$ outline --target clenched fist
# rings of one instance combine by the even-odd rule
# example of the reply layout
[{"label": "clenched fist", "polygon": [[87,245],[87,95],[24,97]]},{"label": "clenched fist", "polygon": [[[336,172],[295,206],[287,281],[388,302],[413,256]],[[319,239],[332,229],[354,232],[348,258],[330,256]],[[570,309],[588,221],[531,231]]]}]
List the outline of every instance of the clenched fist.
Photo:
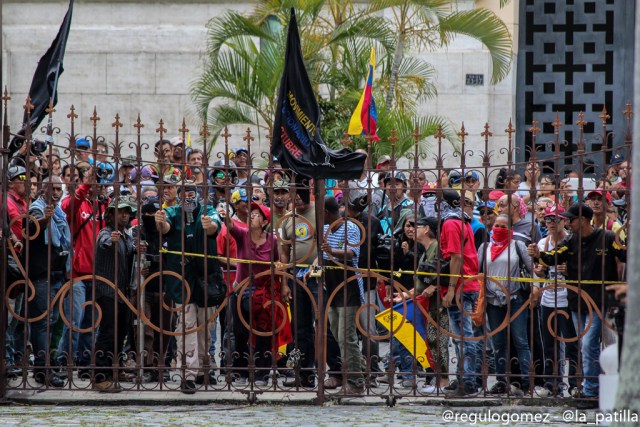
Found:
[{"label": "clenched fist", "polygon": [[214,234],[217,229],[217,224],[212,220],[210,216],[204,215],[202,215],[201,218],[202,227],[205,232],[209,235],[210,235]]}]

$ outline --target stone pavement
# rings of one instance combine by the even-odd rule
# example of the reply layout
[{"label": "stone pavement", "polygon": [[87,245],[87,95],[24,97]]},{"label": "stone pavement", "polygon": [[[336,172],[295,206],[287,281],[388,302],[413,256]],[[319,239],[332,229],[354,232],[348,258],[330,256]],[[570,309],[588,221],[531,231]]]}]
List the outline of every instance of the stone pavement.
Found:
[{"label": "stone pavement", "polygon": [[321,406],[271,404],[267,405],[222,405],[215,403],[204,405],[166,405],[146,406],[130,405],[102,406],[93,404],[76,406],[60,406],[46,405],[26,406],[15,404],[8,406],[0,406],[0,425],[5,426],[177,426],[210,426],[214,425],[273,426],[280,425],[303,426],[441,426],[490,425],[539,426],[543,424],[554,426],[582,425],[596,422],[595,411],[578,411],[564,407],[543,407],[503,406],[488,408],[450,408],[421,404],[406,404],[390,408],[380,404],[373,406],[363,405],[356,402],[343,402],[342,405],[328,404]]}]

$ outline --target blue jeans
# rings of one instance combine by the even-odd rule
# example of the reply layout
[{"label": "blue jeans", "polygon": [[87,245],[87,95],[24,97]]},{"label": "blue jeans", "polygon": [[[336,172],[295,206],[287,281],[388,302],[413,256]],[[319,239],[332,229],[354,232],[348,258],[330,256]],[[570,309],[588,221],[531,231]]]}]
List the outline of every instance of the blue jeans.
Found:
[{"label": "blue jeans", "polygon": [[[528,341],[528,333],[527,329],[528,321],[528,310],[524,310],[519,316],[514,319],[509,318],[509,326],[503,329],[492,337],[497,378],[501,382],[507,383],[505,376],[507,362],[513,355],[507,358],[507,334],[510,330],[510,336],[514,343],[522,377],[521,382],[522,389],[526,389],[530,386],[528,377],[531,357],[531,353]],[[508,315],[512,316],[515,312],[521,308],[525,301],[523,296],[518,294],[517,297],[511,300],[509,314],[507,311],[507,305],[503,306],[496,306],[488,303],[486,310],[490,328],[493,330],[497,329]]]},{"label": "blue jeans", "polygon": [[[454,300],[453,305],[448,310],[450,332],[457,336],[462,336],[463,340],[462,348],[463,358],[460,357],[460,339],[453,338],[453,342],[459,363],[462,361],[462,384],[468,384],[475,389],[478,374],[477,369],[477,359],[481,345],[481,341],[468,341],[467,338],[474,338],[474,325],[471,317],[467,315],[463,315]],[[461,298],[464,310],[470,314],[473,310],[474,304],[478,297],[478,292],[463,292]]]},{"label": "blue jeans", "polygon": [[[19,334],[23,334],[23,330],[19,330],[17,319],[8,312],[7,329],[5,335],[6,344],[5,347],[5,360],[8,365],[15,365],[15,355],[17,351],[20,355],[23,351],[23,340],[19,339]],[[23,316],[24,314],[23,306],[24,298],[24,293],[20,293],[14,301],[14,310],[16,314]]]},{"label": "blue jeans", "polygon": [[[66,357],[70,350],[76,366],[89,366],[91,358],[90,356],[92,348],[92,332],[84,333],[81,334],[71,330],[65,322],[58,348],[58,361],[60,365],[67,365]],[[64,313],[67,319],[74,327],[83,329],[92,327],[93,321],[92,306],[90,305],[83,310],[82,305],[92,296],[91,283],[89,282],[77,281],[72,288],[73,304],[70,308],[71,300],[71,296],[68,292],[63,304]],[[71,333],[71,350],[69,346],[69,337]]]},{"label": "blue jeans", "polygon": [[[51,333],[53,326],[57,321],[59,315],[57,302],[46,317],[40,320],[31,324],[31,328],[30,340],[33,347],[35,372],[47,364],[47,357],[51,350],[49,347],[50,343]],[[35,288],[35,297],[32,301],[28,303],[28,314],[29,318],[34,318],[39,316],[49,310],[51,303],[63,284],[63,279],[52,279],[49,288],[49,281],[46,277],[32,282]],[[48,332],[48,325],[51,325]]]},{"label": "blue jeans", "polygon": [[[599,397],[599,374],[601,373],[599,359],[601,348],[602,326],[602,319],[593,311],[593,320],[589,329],[581,339],[582,363],[582,367],[584,379],[584,385],[583,392],[585,397]],[[572,311],[572,318],[577,331],[578,335],[582,334],[589,321],[589,316],[588,311],[584,310],[580,312],[580,318],[578,318],[578,312]]]},{"label": "blue jeans", "polygon": [[400,375],[402,379],[412,379],[415,377],[412,372],[413,368],[413,360],[414,358],[410,351],[403,345],[394,337],[391,345],[393,349],[392,353],[396,367],[398,367],[400,371]]}]

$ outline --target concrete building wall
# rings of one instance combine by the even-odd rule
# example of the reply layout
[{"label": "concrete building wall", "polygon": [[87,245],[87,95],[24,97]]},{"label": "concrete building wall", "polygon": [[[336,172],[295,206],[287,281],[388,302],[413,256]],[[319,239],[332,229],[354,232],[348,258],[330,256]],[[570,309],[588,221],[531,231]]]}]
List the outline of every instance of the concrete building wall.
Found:
[{"label": "concrete building wall", "polygon": [[[198,75],[206,49],[206,22],[230,8],[242,11],[251,10],[252,2],[191,1],[187,2],[76,0],[72,28],[68,42],[64,65],[65,71],[59,82],[59,98],[55,120],[64,133],[68,131],[68,109],[73,103],[79,116],[75,131],[81,135],[92,133],[92,123],[89,119],[95,105],[100,119],[97,132],[108,138],[114,134],[111,124],[118,112],[124,125],[120,132],[122,141],[135,140],[134,122],[139,112],[145,126],[142,130],[143,142],[153,143],[157,138],[158,120],[162,118],[170,136],[177,135],[184,116],[193,136],[197,135],[200,125],[194,117],[189,90],[190,84]],[[459,37],[447,50],[420,54],[434,65],[437,71],[436,84],[439,96],[421,106],[424,113],[445,116],[458,127],[463,121],[468,132],[468,148],[476,151],[475,159],[479,164],[478,150],[484,145],[480,134],[486,121],[493,126],[494,137],[492,145],[495,155],[499,157],[499,147],[506,144],[505,128],[514,110],[515,59],[511,74],[496,86],[490,86],[490,57],[479,43],[467,37]],[[13,130],[21,124],[24,103],[37,62],[54,38],[67,7],[67,1],[16,1],[4,1],[2,17],[3,23],[3,78],[13,98],[10,104],[9,117]],[[508,25],[515,40],[517,33],[517,0],[500,11],[495,0],[457,0],[453,6],[463,9],[481,6],[496,10]],[[465,86],[465,74],[484,74],[484,86]],[[460,161],[449,156],[452,163]],[[260,142],[267,146],[266,137]],[[240,128],[231,132],[238,135]]]}]

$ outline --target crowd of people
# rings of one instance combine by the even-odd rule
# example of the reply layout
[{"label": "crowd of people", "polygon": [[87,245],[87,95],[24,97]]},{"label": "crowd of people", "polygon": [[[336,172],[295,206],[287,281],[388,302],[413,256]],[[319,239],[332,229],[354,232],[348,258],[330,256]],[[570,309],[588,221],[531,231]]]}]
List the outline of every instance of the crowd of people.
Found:
[{"label": "crowd of people", "polygon": [[[524,169],[496,168],[492,188],[483,188],[480,170],[390,170],[391,158],[384,157],[355,181],[325,181],[326,198],[320,207],[313,196],[313,182],[297,179],[273,159],[268,168],[255,170],[247,148],[234,149],[209,166],[204,151],[189,147],[181,136],[155,143],[155,163],[140,164],[135,157],[116,158],[107,143],[80,138],[73,143],[73,158],[63,159],[49,136],[39,136],[15,150],[6,172],[7,237],[27,275],[28,284],[10,286],[13,315],[7,329],[5,358],[10,374],[19,375],[28,367],[37,383],[60,388],[75,370],[100,392],[120,391],[119,384],[137,374],[131,367],[142,367],[144,382],[167,380],[177,372],[183,393],[194,393],[200,385],[215,385],[220,379],[215,369],[237,385],[265,386],[284,372],[286,387],[314,388],[318,385],[356,395],[387,381],[428,394],[464,397],[479,393],[588,398],[598,397],[599,351],[616,340],[605,324],[609,309],[619,309],[618,294],[625,294],[625,246],[631,164],[617,151],[602,176],[571,170],[558,179],[556,171],[546,176],[537,162],[527,162]],[[433,321],[427,321],[427,339],[433,362],[426,372],[415,362],[419,355],[392,336],[388,354],[380,354],[376,312],[408,299],[418,300]],[[317,378],[317,366],[326,362],[327,378]],[[318,345],[326,346],[326,360],[316,360]],[[141,334],[135,330],[137,316],[147,324]],[[448,331],[457,357],[450,356]],[[488,388],[487,372],[498,380]],[[451,369],[451,358],[458,361],[457,373]],[[321,291],[326,308],[317,307]],[[316,224],[319,209],[325,224]]]}]

